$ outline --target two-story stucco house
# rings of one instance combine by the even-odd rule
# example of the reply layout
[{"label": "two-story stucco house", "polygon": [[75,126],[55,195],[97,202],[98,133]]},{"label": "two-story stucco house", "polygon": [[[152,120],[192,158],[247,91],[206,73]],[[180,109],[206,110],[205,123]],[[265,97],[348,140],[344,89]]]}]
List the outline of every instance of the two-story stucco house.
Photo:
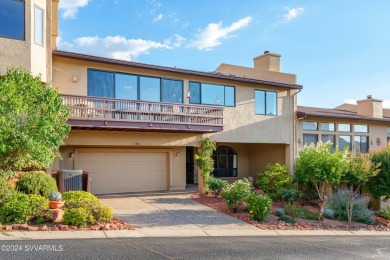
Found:
[{"label": "two-story stucco house", "polygon": [[[56,38],[58,30],[57,11],[59,1],[28,0],[18,2],[20,11],[23,5],[24,35],[21,28],[20,37],[11,39],[0,30],[0,53],[6,60],[0,64],[0,73],[4,72],[6,66],[21,66],[36,74],[41,72],[46,83],[59,90],[65,104],[69,105],[71,116],[69,120],[72,130],[60,149],[63,158],[54,162],[52,170],[69,169],[81,169],[91,173],[91,192],[96,194],[185,189],[186,184],[198,182],[198,171],[194,161],[194,155],[201,139],[210,136],[216,140],[218,149],[213,156],[215,163],[214,176],[227,179],[231,181],[248,176],[256,177],[257,172],[264,169],[268,163],[282,163],[288,165],[291,170],[297,149],[295,141],[297,94],[303,87],[296,83],[296,75],[280,72],[280,55],[267,52],[253,59],[253,67],[222,64],[212,72],[204,72],[124,61],[56,50]],[[36,25],[37,8],[43,12],[42,22]],[[38,28],[42,28],[42,44],[36,44]],[[2,1],[3,6],[8,9],[13,1]]]}]

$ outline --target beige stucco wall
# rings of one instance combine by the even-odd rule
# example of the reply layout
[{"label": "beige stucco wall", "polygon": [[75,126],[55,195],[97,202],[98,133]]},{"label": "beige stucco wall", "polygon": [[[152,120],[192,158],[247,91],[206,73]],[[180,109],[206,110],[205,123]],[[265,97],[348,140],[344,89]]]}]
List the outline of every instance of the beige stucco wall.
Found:
[{"label": "beige stucco wall", "polygon": [[[352,132],[324,132],[324,134],[347,135],[352,136],[352,142],[353,140],[353,136],[358,135],[367,135],[369,138],[369,152],[379,148],[384,147],[387,143],[387,138],[386,127],[390,125],[390,124],[359,121],[347,120],[332,120],[316,118],[304,118],[306,119],[298,120],[297,135],[298,148],[301,149],[303,148],[303,133],[312,134],[319,134],[319,139],[320,141],[320,136],[322,132],[320,128],[320,122],[340,123],[351,124],[351,128]],[[303,131],[302,127],[303,121],[311,121],[318,122],[318,126],[319,130],[317,131]],[[353,124],[357,124],[362,125],[360,124],[368,125],[369,129],[369,134],[363,133],[353,133]],[[378,137],[381,142],[378,146],[377,142]],[[338,145],[338,141],[336,137],[336,145]]]},{"label": "beige stucco wall", "polygon": [[[25,0],[25,40],[19,40],[0,37],[0,74],[5,74],[7,67],[13,67],[22,68],[30,72],[34,75],[41,75],[43,82],[48,82],[50,85],[51,79],[51,37],[46,36],[51,34],[51,0]],[[44,22],[44,46],[41,46],[34,43],[34,9],[35,5],[40,7],[45,11]]]}]

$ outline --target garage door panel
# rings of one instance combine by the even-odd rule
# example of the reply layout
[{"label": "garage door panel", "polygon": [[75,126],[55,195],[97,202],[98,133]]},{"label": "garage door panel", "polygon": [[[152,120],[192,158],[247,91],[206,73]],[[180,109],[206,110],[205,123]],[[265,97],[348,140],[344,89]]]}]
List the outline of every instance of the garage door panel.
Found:
[{"label": "garage door panel", "polygon": [[108,152],[107,149],[79,149],[75,161],[75,168],[91,172],[91,192],[97,194],[119,193],[130,192],[167,190],[168,172],[168,152],[140,152],[132,150],[127,151],[111,149]]}]

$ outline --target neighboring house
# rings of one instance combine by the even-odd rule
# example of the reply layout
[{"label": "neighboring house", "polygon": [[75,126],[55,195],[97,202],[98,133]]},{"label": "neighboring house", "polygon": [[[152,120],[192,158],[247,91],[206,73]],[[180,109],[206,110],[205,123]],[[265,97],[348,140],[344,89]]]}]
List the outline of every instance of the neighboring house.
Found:
[{"label": "neighboring house", "polygon": [[368,152],[386,146],[390,139],[390,109],[382,109],[382,100],[372,98],[370,95],[366,99],[357,101],[357,105],[348,104],[344,104],[332,109],[298,106],[297,116],[298,122],[298,133],[297,140],[299,148],[312,143],[331,141],[333,143],[333,147],[338,146],[340,150],[347,146],[349,150],[364,152]]},{"label": "neighboring house", "polygon": [[[267,52],[254,59],[254,68],[222,64],[214,72],[204,72],[152,65],[59,51],[55,47],[58,26],[57,15],[58,1],[19,1],[7,0],[0,3],[1,10],[12,10],[17,5],[21,28],[17,27],[19,35],[6,40],[7,34],[0,30],[0,54],[7,58],[1,62],[0,73],[4,73],[6,66],[21,66],[35,74],[41,73],[45,82],[59,90],[65,103],[70,106],[71,116],[69,123],[73,128],[61,148],[62,160],[56,159],[51,170],[68,169],[81,169],[92,173],[91,191],[96,194],[185,189],[186,183],[198,183],[198,172],[193,158],[201,139],[210,136],[216,140],[218,148],[214,155],[215,163],[213,175],[230,181],[249,176],[256,177],[257,172],[264,169],[268,163],[284,163],[291,171],[297,149],[295,139],[297,94],[303,86],[297,85],[295,75],[280,72],[280,55]],[[45,18],[41,23],[31,24],[41,14],[35,9],[38,4]],[[42,36],[43,44],[37,44],[36,39]],[[38,26],[42,25],[42,35],[38,34]],[[1,23],[6,22],[7,17],[1,16]]]}]

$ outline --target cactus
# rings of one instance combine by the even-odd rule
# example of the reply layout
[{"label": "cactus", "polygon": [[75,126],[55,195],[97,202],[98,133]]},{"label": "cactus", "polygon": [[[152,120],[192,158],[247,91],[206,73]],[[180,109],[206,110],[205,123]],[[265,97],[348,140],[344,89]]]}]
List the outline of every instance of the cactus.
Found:
[{"label": "cactus", "polygon": [[60,192],[54,192],[56,191],[52,192],[48,195],[48,199],[52,201],[58,201],[62,200],[62,196]]}]

